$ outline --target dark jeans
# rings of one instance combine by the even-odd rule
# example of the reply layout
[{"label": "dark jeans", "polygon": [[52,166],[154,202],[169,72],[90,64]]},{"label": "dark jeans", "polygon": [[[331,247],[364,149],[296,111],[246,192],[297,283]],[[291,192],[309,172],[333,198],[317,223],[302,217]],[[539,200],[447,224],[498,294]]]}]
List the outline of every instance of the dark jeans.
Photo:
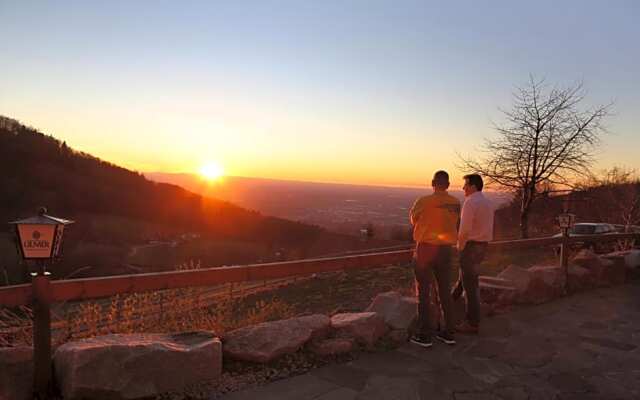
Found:
[{"label": "dark jeans", "polygon": [[449,332],[453,332],[454,328],[454,321],[452,311],[452,305],[450,293],[451,287],[451,271],[452,247],[449,245],[432,245],[424,243],[418,243],[415,252],[415,276],[418,295],[418,316],[417,333],[420,335],[431,335],[431,320],[429,303],[430,301],[430,292],[435,279],[437,283],[440,302],[444,315],[446,323],[446,328]]},{"label": "dark jeans", "polygon": [[460,255],[461,276],[456,286],[453,297],[457,298],[461,296],[463,287],[466,294],[466,317],[468,322],[472,325],[478,326],[480,319],[480,304],[478,274],[478,265],[485,259],[487,247],[487,242],[480,242],[468,241]]}]

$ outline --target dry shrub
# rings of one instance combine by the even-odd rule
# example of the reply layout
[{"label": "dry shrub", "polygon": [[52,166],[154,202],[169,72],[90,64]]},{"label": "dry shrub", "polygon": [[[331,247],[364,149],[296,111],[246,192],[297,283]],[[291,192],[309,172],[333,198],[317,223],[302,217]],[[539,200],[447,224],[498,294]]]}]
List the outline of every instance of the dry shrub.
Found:
[{"label": "dry shrub", "polygon": [[[198,330],[214,331],[218,336],[240,327],[277,319],[292,317],[294,313],[293,307],[282,300],[276,299],[269,301],[261,300],[250,306],[244,305],[243,298],[233,297],[233,292],[224,291],[223,295],[203,301],[201,297],[202,289],[194,288],[185,288],[115,296],[107,300],[84,302],[74,307],[66,307],[62,318],[53,321],[53,332],[52,337],[54,346],[73,340],[115,333],[121,334],[140,333],[169,333]],[[32,344],[32,311],[25,307],[20,315],[5,309],[0,309],[0,347]]]},{"label": "dry shrub", "polygon": [[5,308],[0,308],[0,347],[9,347],[19,345],[26,345],[31,346],[33,343],[33,313],[31,308],[25,306],[21,306],[15,311]]},{"label": "dry shrub", "polygon": [[249,308],[241,321],[239,321],[238,327],[252,325],[267,321],[285,319],[294,316],[294,307],[291,305],[279,299],[274,299],[269,302],[262,300],[258,301],[253,307]]}]

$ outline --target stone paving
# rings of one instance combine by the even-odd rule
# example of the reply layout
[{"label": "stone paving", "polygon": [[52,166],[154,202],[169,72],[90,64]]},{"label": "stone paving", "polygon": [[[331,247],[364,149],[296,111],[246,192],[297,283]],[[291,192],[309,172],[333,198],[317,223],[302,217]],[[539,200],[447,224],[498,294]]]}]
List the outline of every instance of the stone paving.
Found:
[{"label": "stone paving", "polygon": [[229,400],[313,399],[318,400],[385,399],[522,400],[555,399],[559,400],[580,399],[640,399],[640,281],[632,284],[582,293],[539,306],[517,308],[509,313],[484,320],[480,336],[457,336],[458,344],[452,347],[436,341],[429,350],[409,343],[393,351],[363,354],[349,363],[323,367],[303,375],[274,382],[265,386],[229,394],[222,399]]}]

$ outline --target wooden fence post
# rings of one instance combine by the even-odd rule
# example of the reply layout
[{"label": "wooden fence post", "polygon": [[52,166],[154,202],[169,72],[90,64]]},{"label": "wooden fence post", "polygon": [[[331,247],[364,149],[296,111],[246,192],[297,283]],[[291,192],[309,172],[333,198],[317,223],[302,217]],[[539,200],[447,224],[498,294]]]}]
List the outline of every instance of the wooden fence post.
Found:
[{"label": "wooden fence post", "polygon": [[37,399],[47,399],[50,392],[52,375],[51,356],[51,324],[50,309],[51,299],[50,274],[46,272],[41,272],[33,277],[32,281],[33,293],[33,330],[34,388]]},{"label": "wooden fence post", "polygon": [[565,295],[570,294],[569,273],[569,268],[568,264],[569,254],[570,249],[569,242],[568,229],[564,228],[562,234],[562,239],[560,257],[561,267],[565,275],[565,285],[564,289]]}]

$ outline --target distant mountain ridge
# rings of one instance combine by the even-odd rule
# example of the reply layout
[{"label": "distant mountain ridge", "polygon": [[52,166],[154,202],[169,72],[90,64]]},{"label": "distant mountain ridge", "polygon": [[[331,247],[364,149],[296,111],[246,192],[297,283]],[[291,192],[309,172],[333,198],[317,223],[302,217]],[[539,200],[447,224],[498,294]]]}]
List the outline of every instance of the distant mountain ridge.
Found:
[{"label": "distant mountain ridge", "polygon": [[[415,200],[419,197],[432,193],[432,188],[394,187],[291,181],[259,178],[225,177],[219,181],[209,182],[193,174],[145,173],[146,177],[155,181],[177,184],[194,192],[230,201],[243,207],[256,210],[262,213],[318,225],[334,231],[353,233],[357,231],[367,222],[385,230],[388,235],[394,230],[408,230],[408,211]],[[487,192],[487,196],[498,206],[507,203],[511,196],[501,193]],[[463,191],[449,190],[451,194],[462,201],[464,197]]]}]

